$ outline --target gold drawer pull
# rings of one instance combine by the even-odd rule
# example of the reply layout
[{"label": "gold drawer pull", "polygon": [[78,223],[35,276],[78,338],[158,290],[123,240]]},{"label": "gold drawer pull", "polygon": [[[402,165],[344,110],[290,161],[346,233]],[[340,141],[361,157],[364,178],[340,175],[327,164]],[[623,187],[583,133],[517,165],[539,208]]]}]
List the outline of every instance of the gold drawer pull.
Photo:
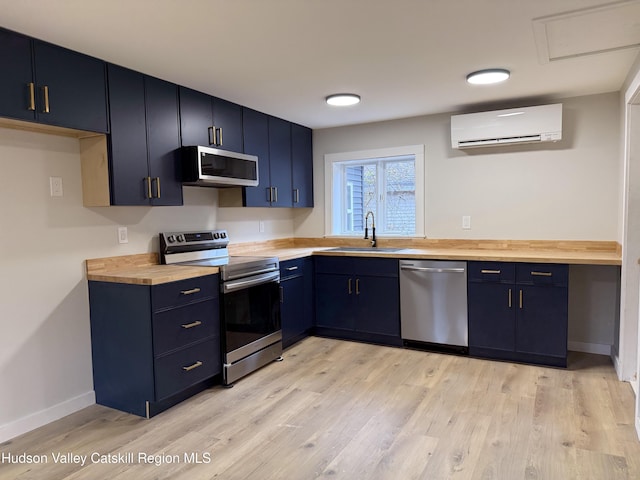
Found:
[{"label": "gold drawer pull", "polygon": [[196,321],[188,324],[182,324],[181,327],[185,329],[188,329],[202,325],[202,322],[200,321]]},{"label": "gold drawer pull", "polygon": [[31,83],[28,83],[29,93],[29,103],[28,110],[30,111],[34,111],[36,110],[35,101],[35,86],[33,82],[29,82]]},{"label": "gold drawer pull", "polygon": [[501,274],[501,270],[484,270],[484,269],[480,271],[482,272],[480,273],[485,274]]},{"label": "gold drawer pull", "polygon": [[510,287],[508,290],[508,307],[511,308],[512,308],[512,290]]},{"label": "gold drawer pull", "polygon": [[202,290],[199,288],[195,288],[188,290],[184,290],[180,292],[183,295],[189,295],[197,293],[198,293]]},{"label": "gold drawer pull", "polygon": [[49,86],[45,86],[41,89],[43,89],[44,99],[44,108],[42,112],[43,113],[50,113],[49,92]]},{"label": "gold drawer pull", "polygon": [[523,290],[519,290],[519,308],[522,309],[523,309]]},{"label": "gold drawer pull", "polygon": [[294,271],[298,269],[298,266],[293,266],[291,267],[287,267],[286,270],[289,271]]},{"label": "gold drawer pull", "polygon": [[546,272],[532,271],[529,273],[533,276],[541,276],[550,277],[552,276],[552,272]]},{"label": "gold drawer pull", "polygon": [[183,366],[182,369],[185,371],[190,371],[203,365],[203,362],[199,361],[197,361],[197,362],[191,365],[187,366]]}]

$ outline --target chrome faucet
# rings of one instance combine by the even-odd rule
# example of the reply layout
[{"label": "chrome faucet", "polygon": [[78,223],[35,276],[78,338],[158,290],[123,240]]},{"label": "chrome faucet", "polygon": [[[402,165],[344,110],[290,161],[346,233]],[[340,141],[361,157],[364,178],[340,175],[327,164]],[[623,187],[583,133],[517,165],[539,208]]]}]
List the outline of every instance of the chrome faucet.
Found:
[{"label": "chrome faucet", "polygon": [[369,215],[371,215],[372,221],[372,232],[371,245],[372,247],[376,247],[375,225],[375,219],[374,214],[372,211],[368,211],[365,216],[365,220],[364,239],[368,239],[368,219]]}]

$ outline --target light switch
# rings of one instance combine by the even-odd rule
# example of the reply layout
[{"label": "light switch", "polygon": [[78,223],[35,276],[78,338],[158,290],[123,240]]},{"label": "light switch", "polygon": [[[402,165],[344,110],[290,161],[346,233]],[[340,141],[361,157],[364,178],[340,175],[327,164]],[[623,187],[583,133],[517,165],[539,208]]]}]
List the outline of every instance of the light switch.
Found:
[{"label": "light switch", "polygon": [[128,232],[127,227],[118,227],[118,243],[123,244],[129,243],[128,242]]},{"label": "light switch", "polygon": [[63,195],[63,187],[62,178],[60,177],[50,177],[50,195],[53,197],[62,197]]},{"label": "light switch", "polygon": [[463,216],[462,219],[462,228],[465,229],[471,229],[471,216]]}]

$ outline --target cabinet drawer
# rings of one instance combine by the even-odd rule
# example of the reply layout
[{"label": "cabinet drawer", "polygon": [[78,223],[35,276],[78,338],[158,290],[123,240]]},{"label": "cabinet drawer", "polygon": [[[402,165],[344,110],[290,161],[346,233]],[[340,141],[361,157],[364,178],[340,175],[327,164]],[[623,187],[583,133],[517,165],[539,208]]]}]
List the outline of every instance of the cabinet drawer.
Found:
[{"label": "cabinet drawer", "polygon": [[515,264],[506,262],[470,262],[468,264],[468,280],[476,282],[499,283],[514,283],[516,278],[515,271]]},{"label": "cabinet drawer", "polygon": [[304,270],[305,258],[295,259],[286,261],[280,263],[280,271],[281,279],[283,280],[290,277],[296,276],[300,276],[304,275]]},{"label": "cabinet drawer", "polygon": [[153,318],[153,336],[154,352],[156,356],[190,344],[211,336],[219,337],[219,306],[217,298],[165,311],[155,314]]},{"label": "cabinet drawer", "polygon": [[354,261],[352,257],[317,256],[315,259],[316,263],[315,268],[316,273],[341,274],[350,275],[353,270],[353,265]]},{"label": "cabinet drawer", "polygon": [[568,265],[560,264],[548,264],[524,263],[522,264],[517,264],[516,271],[516,283],[520,284],[541,285],[545,285],[568,286]]},{"label": "cabinet drawer", "polygon": [[213,376],[221,372],[220,344],[218,339],[211,339],[156,359],[155,364],[156,400],[160,400],[183,390],[188,387]]},{"label": "cabinet drawer", "polygon": [[152,302],[153,310],[156,311],[170,307],[175,307],[184,305],[208,298],[218,298],[218,279],[219,275],[208,275],[205,276],[157,285],[152,288]]},{"label": "cabinet drawer", "polygon": [[357,258],[354,260],[355,268],[355,273],[357,276],[362,275],[388,277],[398,277],[399,261],[396,259],[368,258]]}]

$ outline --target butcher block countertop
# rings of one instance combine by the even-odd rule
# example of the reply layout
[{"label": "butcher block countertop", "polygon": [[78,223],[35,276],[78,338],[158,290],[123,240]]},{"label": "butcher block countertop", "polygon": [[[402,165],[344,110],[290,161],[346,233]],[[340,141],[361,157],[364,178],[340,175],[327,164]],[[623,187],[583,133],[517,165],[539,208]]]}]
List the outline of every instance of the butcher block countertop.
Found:
[{"label": "butcher block countertop", "polygon": [[[359,239],[300,238],[290,238],[259,242],[251,242],[229,245],[230,255],[265,256],[276,256],[282,261],[316,255],[396,258],[484,261],[581,264],[586,265],[621,265],[621,248],[617,242],[591,241],[528,241],[399,239],[380,239],[376,248],[368,248],[369,242]],[[87,280],[146,285],[154,285],[218,273],[218,267],[202,267],[171,265],[159,265],[158,253],[141,254],[86,260]],[[331,250],[337,247],[364,248],[356,251]],[[399,248],[399,251],[385,251],[386,248]]]},{"label": "butcher block countertop", "polygon": [[154,285],[219,273],[218,267],[201,267],[170,265],[160,265],[158,253],[147,253],[143,254],[122,256],[86,260],[87,276],[88,280],[143,285]]}]

